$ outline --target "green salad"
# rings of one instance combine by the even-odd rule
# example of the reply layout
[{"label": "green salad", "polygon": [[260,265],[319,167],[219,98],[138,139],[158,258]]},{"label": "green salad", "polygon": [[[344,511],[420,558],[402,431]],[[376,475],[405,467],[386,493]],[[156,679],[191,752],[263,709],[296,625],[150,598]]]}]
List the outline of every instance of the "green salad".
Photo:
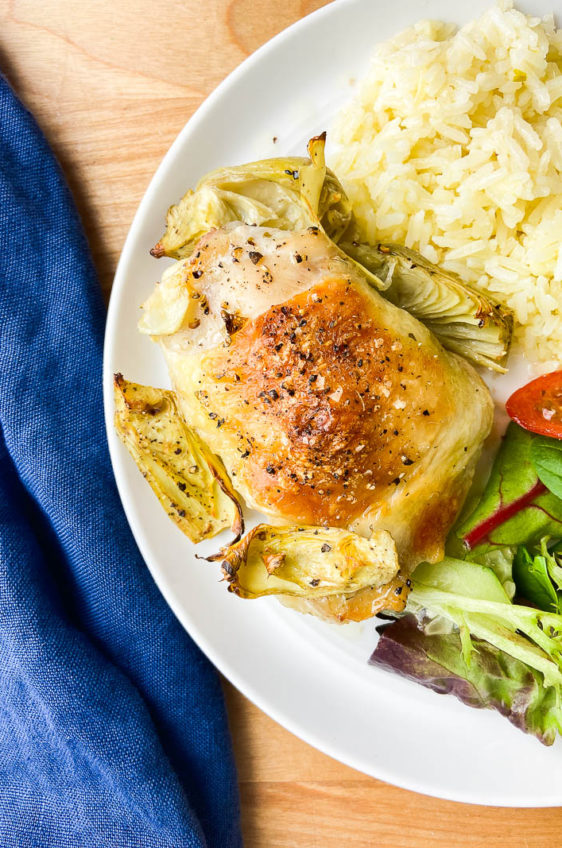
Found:
[{"label": "green salad", "polygon": [[562,440],[531,432],[513,422],[509,424],[482,495],[468,504],[448,541],[448,556],[438,564],[421,563],[412,576],[412,588],[404,615],[379,627],[381,636],[370,662],[394,671],[440,693],[451,693],[470,706],[497,709],[515,725],[551,745],[562,728]]}]

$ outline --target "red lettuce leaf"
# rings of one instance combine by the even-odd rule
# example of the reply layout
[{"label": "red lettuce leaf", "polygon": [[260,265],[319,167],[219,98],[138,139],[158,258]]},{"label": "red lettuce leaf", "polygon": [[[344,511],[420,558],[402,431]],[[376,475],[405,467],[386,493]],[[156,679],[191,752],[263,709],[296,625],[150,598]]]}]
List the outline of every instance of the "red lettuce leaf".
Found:
[{"label": "red lettuce leaf", "polygon": [[460,523],[455,532],[470,552],[470,558],[477,561],[480,556],[498,547],[535,543],[544,535],[562,537],[562,500],[548,490],[537,474],[532,458],[532,449],[536,436],[511,423],[508,427],[492,469],[490,477],[480,500],[473,512]]},{"label": "red lettuce leaf", "polygon": [[494,708],[521,730],[534,735],[545,745],[551,745],[562,726],[562,712],[557,705],[557,693],[555,687],[545,687],[540,673],[482,640],[472,639],[474,649],[469,667],[464,660],[458,630],[445,634],[426,634],[419,628],[416,616],[409,614],[393,623],[378,628],[381,635],[377,646],[370,659],[371,664],[393,671],[440,694],[453,694],[466,705],[477,708]]}]

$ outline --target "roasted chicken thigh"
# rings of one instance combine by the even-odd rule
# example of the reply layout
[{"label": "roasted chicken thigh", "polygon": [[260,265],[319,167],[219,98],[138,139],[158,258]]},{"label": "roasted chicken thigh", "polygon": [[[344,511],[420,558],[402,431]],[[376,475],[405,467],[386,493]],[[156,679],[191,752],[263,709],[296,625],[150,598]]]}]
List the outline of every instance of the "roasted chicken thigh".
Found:
[{"label": "roasted chicken thigh", "polygon": [[375,531],[388,531],[396,543],[401,569],[407,573],[421,560],[436,562],[443,557],[445,538],[467,494],[480,448],[492,424],[492,401],[485,385],[467,360],[444,349],[430,331],[408,312],[391,304],[372,287],[360,266],[343,254],[316,226],[294,232],[234,224],[206,233],[190,256],[169,268],[144,307],[140,328],[161,343],[180,410],[188,423],[223,462],[233,485],[247,503],[279,522],[349,529],[369,538]]}]

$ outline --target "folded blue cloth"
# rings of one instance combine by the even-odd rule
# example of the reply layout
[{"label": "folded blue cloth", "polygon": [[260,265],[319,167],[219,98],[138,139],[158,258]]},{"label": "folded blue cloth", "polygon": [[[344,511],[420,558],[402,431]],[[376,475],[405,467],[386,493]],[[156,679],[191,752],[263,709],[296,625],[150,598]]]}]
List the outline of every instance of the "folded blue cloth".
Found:
[{"label": "folded blue cloth", "polygon": [[101,382],[104,311],[87,245],[72,200],[58,166],[34,120],[0,78],[0,464],[0,847],[5,848],[97,847],[110,848],[229,848],[241,845],[236,775],[218,675],[171,614],[142,560],[127,525],[113,479],[104,432]]}]

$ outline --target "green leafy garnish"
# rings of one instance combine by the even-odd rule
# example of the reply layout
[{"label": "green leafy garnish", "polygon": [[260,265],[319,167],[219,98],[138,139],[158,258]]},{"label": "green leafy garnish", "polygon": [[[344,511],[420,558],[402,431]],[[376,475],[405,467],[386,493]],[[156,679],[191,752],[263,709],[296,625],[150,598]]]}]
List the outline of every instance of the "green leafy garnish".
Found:
[{"label": "green leafy garnish", "polygon": [[544,537],[536,550],[530,549],[523,546],[519,546],[513,565],[513,576],[519,596],[534,604],[541,609],[562,613],[562,568],[558,563],[558,553],[555,547],[549,551],[548,542],[548,537]]},{"label": "green leafy garnish", "polygon": [[[511,600],[515,593],[515,586],[512,573],[513,562],[517,549],[515,546],[495,547],[486,553],[480,553],[477,560],[480,565],[486,566],[492,570],[501,583],[504,590]],[[469,553],[466,559],[470,560],[474,559],[473,555]]]},{"label": "green leafy garnish", "polygon": [[473,649],[469,665],[464,659],[459,631],[435,634],[424,630],[414,615],[407,615],[396,622],[384,627],[381,637],[369,663],[391,670],[440,694],[452,694],[470,707],[495,709],[522,731],[535,735],[543,744],[550,745],[554,742],[558,731],[562,729],[562,716],[557,687],[545,687],[540,672],[485,641],[473,638]]},{"label": "green leafy garnish", "polygon": [[525,606],[512,604],[492,571],[478,564],[447,559],[436,565],[422,564],[412,575],[412,588],[407,605],[408,611],[433,617],[439,616],[450,620],[462,631],[468,631],[469,635],[483,640],[542,673],[546,686],[556,686],[562,695],[562,616]]},{"label": "green leafy garnish", "polygon": [[[519,728],[536,735],[544,744],[551,744],[562,728],[562,542],[551,544],[550,537],[562,537],[562,491],[562,443],[526,431],[512,423],[508,428],[482,497],[449,540],[447,551],[465,557],[461,560],[450,556],[434,566],[423,562],[414,573],[406,610],[414,614],[386,628],[371,661],[394,670],[438,692],[451,692],[471,706],[496,708]],[[512,596],[533,606],[511,602]]]},{"label": "green leafy garnish", "polygon": [[536,436],[512,423],[508,427],[497,456],[489,479],[480,501],[474,510],[455,531],[467,549],[471,551],[470,558],[478,560],[480,556],[495,548],[513,545],[526,545],[536,543],[544,536],[562,537],[562,500],[546,488],[539,478],[533,462],[531,452]]},{"label": "green leafy garnish", "polygon": [[540,481],[555,495],[559,498],[562,498],[562,441],[544,436],[533,436],[533,440],[531,446],[531,459],[533,466]]},{"label": "green leafy garnish", "polygon": [[[478,563],[448,557],[436,565],[423,563],[414,571],[406,611],[410,614],[387,626],[371,659],[372,663],[391,669],[439,693],[452,693],[469,706],[494,708],[522,730],[535,735],[545,744],[552,744],[558,732],[562,732],[562,615],[512,603],[500,581],[491,569]],[[547,553],[547,540],[542,541],[540,555]],[[501,555],[505,565],[509,558],[504,550]],[[555,575],[562,578],[562,569]],[[552,554],[550,559],[558,566]]]},{"label": "green leafy garnish", "polygon": [[561,612],[561,606],[558,594],[550,578],[545,555],[532,556],[526,548],[522,546],[518,550],[513,565],[513,576],[516,586],[518,595],[534,604],[541,609],[554,612]]}]

